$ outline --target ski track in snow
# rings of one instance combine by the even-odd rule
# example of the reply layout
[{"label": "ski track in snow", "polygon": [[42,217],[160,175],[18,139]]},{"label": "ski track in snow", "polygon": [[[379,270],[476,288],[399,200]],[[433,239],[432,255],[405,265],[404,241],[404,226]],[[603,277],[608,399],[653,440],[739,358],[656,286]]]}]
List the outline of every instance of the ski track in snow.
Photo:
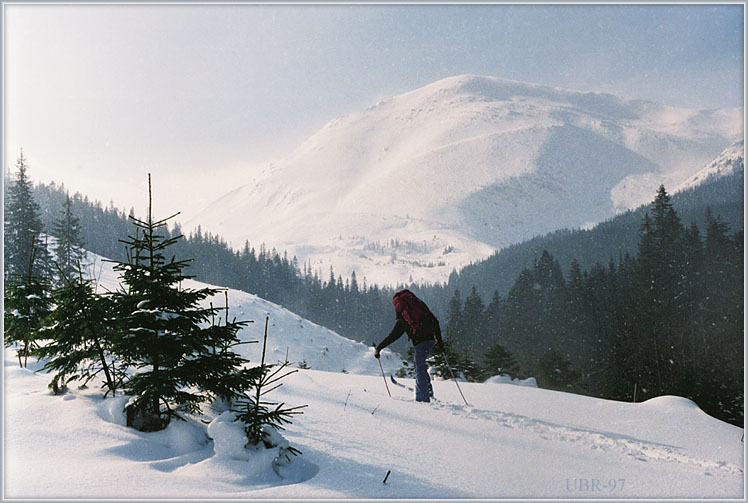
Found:
[{"label": "ski track in snow", "polygon": [[723,461],[715,461],[691,456],[683,452],[680,447],[642,440],[618,434],[556,424],[522,415],[497,411],[482,410],[469,406],[447,403],[436,400],[430,403],[434,408],[448,411],[472,420],[485,421],[503,428],[518,430],[523,430],[546,440],[585,444],[590,449],[623,454],[641,462],[659,462],[688,464],[702,470],[705,475],[730,476],[743,474],[744,470],[737,465]]},{"label": "ski track in snow", "polygon": [[[640,462],[680,463],[692,466],[710,476],[742,476],[744,471],[740,466],[724,461],[717,461],[696,457],[685,453],[681,447],[638,439],[617,433],[597,431],[578,427],[561,425],[528,416],[507,412],[484,410],[469,406],[444,402],[432,397],[431,405],[434,409],[446,411],[469,420],[483,421],[502,428],[520,430],[546,440],[581,444],[592,450],[597,450],[622,454]],[[397,381],[393,378],[390,382],[402,390],[413,392],[413,388]],[[392,396],[397,400],[412,401],[412,397]]]}]

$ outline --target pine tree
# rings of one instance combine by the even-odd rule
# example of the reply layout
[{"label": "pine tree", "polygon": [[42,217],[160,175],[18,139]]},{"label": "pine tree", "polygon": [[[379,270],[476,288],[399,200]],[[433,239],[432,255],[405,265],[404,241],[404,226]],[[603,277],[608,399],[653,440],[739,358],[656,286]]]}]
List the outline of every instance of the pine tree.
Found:
[{"label": "pine tree", "polygon": [[427,360],[431,373],[445,379],[450,379],[453,377],[464,377],[467,381],[476,382],[482,380],[484,376],[483,369],[471,359],[455,350],[452,341],[445,339],[441,350],[435,347],[431,355]]},{"label": "pine tree", "polygon": [[359,288],[357,279],[355,271],[353,271],[351,275],[350,284],[350,291],[354,298],[359,294]]},{"label": "pine tree", "polygon": [[7,198],[5,202],[4,237],[4,259],[6,284],[24,280],[29,274],[29,258],[34,248],[35,263],[39,276],[48,276],[51,271],[49,254],[44,243],[40,238],[43,228],[39,214],[41,208],[34,199],[32,185],[27,173],[28,166],[22,150],[16,162],[17,171],[12,182],[7,190]]},{"label": "pine tree", "polygon": [[563,333],[557,322],[566,310],[562,303],[563,294],[565,287],[565,283],[558,260],[554,259],[548,251],[544,250],[539,259],[535,261],[533,272],[534,283],[533,287],[535,291],[537,300],[537,310],[531,314],[537,318],[538,331],[537,335],[542,344],[543,348],[552,347],[560,348],[564,346]]},{"label": "pine tree", "polygon": [[487,375],[491,376],[507,374],[511,376],[516,376],[519,370],[519,366],[513,355],[500,344],[496,343],[491,346],[486,352],[484,359],[484,367]]},{"label": "pine tree", "polygon": [[704,322],[709,337],[703,336],[702,353],[713,366],[727,363],[721,355],[729,355],[730,367],[742,370],[743,318],[743,268],[742,243],[730,237],[727,224],[707,210],[707,227],[704,254],[704,282],[706,297],[704,303]]},{"label": "pine tree", "polygon": [[536,375],[539,385],[545,388],[568,391],[572,389],[579,379],[580,375],[579,371],[573,368],[568,360],[557,350],[549,350],[542,355],[538,360],[536,370]]},{"label": "pine tree", "polygon": [[636,335],[639,340],[636,345],[640,360],[642,380],[649,389],[660,393],[672,383],[680,379],[676,371],[682,358],[674,348],[680,332],[680,322],[686,315],[683,309],[679,309],[679,304],[684,297],[685,259],[683,240],[684,230],[664,186],[660,186],[652,206],[652,219],[646,214],[641,227],[636,276],[640,293],[635,312]]},{"label": "pine tree", "polygon": [[59,267],[60,280],[60,284],[64,284],[67,281],[73,280],[83,259],[83,243],[80,236],[81,230],[79,219],[73,214],[72,205],[72,201],[68,194],[64,202],[60,217],[54,222],[53,235],[57,238],[56,253],[56,261]]},{"label": "pine tree", "polygon": [[114,397],[125,375],[123,369],[117,366],[117,359],[113,352],[114,342],[117,336],[117,323],[114,317],[113,304],[110,298],[96,293],[92,281],[83,278],[83,274],[79,271],[78,275],[68,279],[61,273],[65,283],[53,292],[53,301],[56,306],[49,319],[49,324],[43,332],[50,342],[40,347],[34,352],[41,360],[46,359],[43,371],[56,372],[48,387],[56,394],[63,393],[69,382],[80,380],[84,385],[103,373],[104,381],[102,387],[106,389],[105,396],[111,392]]},{"label": "pine tree", "polygon": [[456,289],[450,301],[448,309],[447,318],[448,320],[444,332],[445,338],[452,340],[460,340],[463,332],[462,314],[463,310],[459,289]]},{"label": "pine tree", "polygon": [[555,260],[547,250],[544,250],[539,259],[534,262],[533,274],[536,284],[536,289],[542,292],[547,297],[551,296],[564,286],[564,280],[558,260]]},{"label": "pine tree", "polygon": [[564,346],[579,348],[574,352],[576,361],[584,368],[593,367],[598,351],[596,337],[589,311],[584,277],[579,262],[575,259],[571,264],[567,282],[562,296],[559,300],[564,308],[560,310],[558,321],[560,325],[561,338]]},{"label": "pine tree", "polygon": [[26,274],[21,281],[6,284],[4,304],[4,341],[6,348],[19,343],[17,354],[20,366],[25,367],[31,351],[44,336],[42,332],[52,308],[50,293],[50,287],[45,277],[36,275],[34,268],[37,262],[36,257],[36,248],[32,245],[29,251],[28,264],[26,268]]},{"label": "pine tree", "polygon": [[485,308],[481,298],[474,284],[471,291],[465,300],[464,307],[462,313],[462,323],[461,346],[469,355],[473,356],[479,353],[481,348],[485,348],[487,345],[485,335],[483,331],[485,322]]},{"label": "pine tree", "polygon": [[498,290],[494,290],[493,296],[491,302],[486,307],[483,328],[483,332],[487,340],[494,340],[499,337],[500,329],[501,301]]},{"label": "pine tree", "polygon": [[120,272],[125,289],[116,296],[119,312],[126,317],[126,333],[117,344],[116,351],[136,370],[124,384],[126,393],[134,396],[126,406],[128,425],[143,431],[153,431],[165,428],[172,417],[181,418],[183,413],[198,413],[202,403],[215,398],[238,399],[249,389],[256,372],[241,367],[247,362],[232,351],[239,342],[237,332],[247,322],[234,322],[204,327],[222,309],[200,307],[200,302],[217,293],[217,289],[205,288],[197,290],[179,288],[182,281],[191,277],[182,274],[189,260],[166,259],[166,252],[181,236],[166,238],[161,233],[171,217],[158,221],[153,221],[149,177],[149,212],[146,222],[131,216],[136,232],[123,241],[129,248],[129,262],[117,262],[114,269]]},{"label": "pine tree", "polygon": [[703,298],[705,289],[704,282],[704,247],[698,226],[694,223],[683,234],[683,247],[685,255],[682,280],[683,288],[683,295],[679,302],[678,309],[683,315],[678,329],[680,358],[679,360],[681,381],[689,381],[695,376],[697,364],[697,348],[700,344],[698,340],[697,333],[704,330],[703,323]]}]

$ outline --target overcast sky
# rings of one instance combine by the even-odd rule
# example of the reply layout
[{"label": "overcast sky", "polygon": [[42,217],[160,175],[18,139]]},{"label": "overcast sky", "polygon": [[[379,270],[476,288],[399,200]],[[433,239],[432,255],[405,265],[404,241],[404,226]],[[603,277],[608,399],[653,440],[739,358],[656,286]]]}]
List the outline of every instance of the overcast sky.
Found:
[{"label": "overcast sky", "polygon": [[736,5],[312,5],[4,5],[4,167],[11,170],[22,147],[34,181],[55,182],[125,210],[134,206],[139,215],[147,202],[147,172],[153,173],[157,217],[180,211],[190,213],[251,178],[253,169],[290,151],[329,120],[372,105],[378,101],[452,75],[479,74],[587,91],[600,91],[672,105],[696,108],[743,107],[743,5]]}]

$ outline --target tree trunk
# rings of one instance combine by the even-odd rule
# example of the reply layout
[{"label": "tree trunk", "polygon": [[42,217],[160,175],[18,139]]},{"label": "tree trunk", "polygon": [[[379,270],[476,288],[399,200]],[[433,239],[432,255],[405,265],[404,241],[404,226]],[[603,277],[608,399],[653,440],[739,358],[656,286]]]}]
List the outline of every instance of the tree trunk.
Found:
[{"label": "tree trunk", "polygon": [[116,396],[116,388],[109,370],[108,364],[107,364],[104,352],[98,339],[94,339],[96,346],[106,378],[107,385],[112,392],[112,396]]}]

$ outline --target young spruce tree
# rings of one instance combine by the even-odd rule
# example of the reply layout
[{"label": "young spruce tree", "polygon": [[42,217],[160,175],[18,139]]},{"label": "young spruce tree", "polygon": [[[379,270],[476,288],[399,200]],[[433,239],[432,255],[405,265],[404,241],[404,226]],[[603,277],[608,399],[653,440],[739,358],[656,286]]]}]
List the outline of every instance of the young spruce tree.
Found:
[{"label": "young spruce tree", "polygon": [[80,236],[81,232],[80,221],[75,215],[72,210],[72,201],[68,194],[63,204],[61,213],[58,219],[54,222],[53,235],[57,238],[56,251],[56,263],[58,264],[59,284],[64,285],[75,278],[79,271],[79,266],[83,259],[83,243]]},{"label": "young spruce tree", "polygon": [[495,343],[487,349],[484,359],[486,375],[490,376],[507,374],[516,378],[519,370],[519,366],[514,356],[499,343]]},{"label": "young spruce tree", "polygon": [[183,236],[167,237],[166,221],[174,217],[153,221],[149,177],[149,213],[146,222],[131,216],[136,234],[123,241],[129,249],[129,262],[116,262],[115,269],[121,273],[125,289],[116,295],[119,311],[125,318],[125,333],[115,349],[136,370],[124,384],[126,393],[133,396],[126,406],[127,424],[141,431],[155,431],[165,428],[172,417],[183,419],[182,413],[199,413],[201,403],[219,397],[230,400],[241,397],[250,388],[258,370],[241,368],[247,361],[231,350],[239,342],[237,332],[246,322],[226,322],[222,325],[203,326],[223,309],[200,307],[200,302],[217,293],[216,289],[206,288],[195,290],[181,287],[181,283],[190,277],[182,273],[190,261],[166,257],[167,249]]},{"label": "young spruce tree", "polygon": [[443,339],[443,351],[435,347],[427,360],[431,373],[445,379],[449,379],[462,376],[469,382],[476,382],[481,381],[484,377],[484,371],[473,360],[466,356],[455,350],[450,339]]},{"label": "young spruce tree", "polygon": [[113,397],[125,376],[122,368],[117,366],[117,359],[113,352],[113,344],[117,334],[112,301],[110,297],[97,294],[91,280],[84,279],[82,272],[71,278],[66,278],[61,270],[64,284],[53,292],[53,301],[56,307],[49,317],[50,325],[42,331],[51,341],[35,350],[35,354],[41,359],[47,359],[43,369],[48,372],[56,371],[49,385],[50,390],[57,395],[65,392],[68,382],[81,380],[84,385],[94,378],[103,374],[104,380],[102,387],[106,389],[105,396],[111,392]]},{"label": "young spruce tree", "polygon": [[[249,396],[235,401],[236,408],[230,410],[236,414],[236,420],[243,423],[249,446],[258,446],[263,445],[267,448],[278,446],[278,436],[274,433],[284,429],[283,425],[291,423],[290,417],[295,415],[303,413],[299,410],[307,406],[285,407],[285,404],[266,400],[263,396],[281,386],[279,380],[299,370],[291,370],[283,373],[288,365],[288,361],[278,366],[265,364],[265,355],[267,343],[269,318],[266,318],[261,365],[252,369],[258,372],[252,378],[253,393]],[[292,447],[282,447],[279,456],[274,462],[273,466],[276,470],[278,465],[285,465],[291,460],[288,454],[297,455],[301,452]]]},{"label": "young spruce tree", "polygon": [[[5,285],[4,314],[4,343],[6,348],[19,343],[17,354],[20,366],[26,367],[29,354],[43,336],[42,330],[52,309],[50,294],[50,287],[45,277],[34,274],[34,267],[37,261],[37,248],[31,244],[25,275],[21,279]],[[32,243],[37,238],[32,237]]]},{"label": "young spruce tree", "polygon": [[7,189],[7,197],[5,201],[4,226],[4,260],[6,285],[10,283],[23,282],[29,275],[30,264],[29,259],[33,251],[35,258],[34,264],[40,276],[47,276],[51,269],[50,257],[44,242],[40,237],[43,227],[39,214],[40,210],[39,204],[34,200],[32,184],[27,173],[28,166],[22,150],[16,162],[16,172],[14,178]]}]

